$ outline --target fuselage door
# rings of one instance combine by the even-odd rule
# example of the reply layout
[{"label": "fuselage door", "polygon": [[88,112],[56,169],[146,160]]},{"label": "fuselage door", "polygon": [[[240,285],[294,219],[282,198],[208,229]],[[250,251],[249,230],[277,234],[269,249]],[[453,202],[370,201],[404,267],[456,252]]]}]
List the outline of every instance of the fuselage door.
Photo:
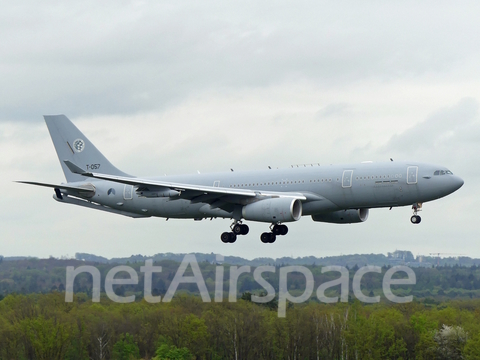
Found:
[{"label": "fuselage door", "polygon": [[124,187],[124,200],[131,200],[133,197],[133,185],[127,185],[127,183]]},{"label": "fuselage door", "polygon": [[353,170],[344,170],[342,178],[342,187],[345,188],[349,188],[352,186]]},{"label": "fuselage door", "polygon": [[409,166],[407,169],[407,184],[416,184],[417,182],[418,170],[418,166]]}]

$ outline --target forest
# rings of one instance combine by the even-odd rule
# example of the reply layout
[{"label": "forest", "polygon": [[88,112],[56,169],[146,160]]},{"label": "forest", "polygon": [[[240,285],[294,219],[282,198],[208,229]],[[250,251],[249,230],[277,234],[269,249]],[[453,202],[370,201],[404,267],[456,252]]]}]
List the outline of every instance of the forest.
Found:
[{"label": "forest", "polygon": [[329,305],[312,302],[288,307],[286,318],[278,318],[274,303],[261,306],[250,301],[247,292],[237,302],[203,303],[197,296],[185,294],[175,297],[171,303],[149,304],[143,300],[128,304],[115,303],[104,298],[98,303],[92,303],[86,294],[78,294],[72,303],[65,303],[63,293],[55,291],[47,294],[9,295],[0,301],[0,359],[259,359],[480,359],[480,300],[449,301],[436,304],[416,301],[405,304],[385,304],[364,305],[358,302]]},{"label": "forest", "polygon": [[[92,302],[92,277],[84,272],[75,279],[73,302],[65,302],[66,266],[91,265],[98,269],[104,282],[107,273],[117,264],[52,258],[48,259],[29,259],[0,262],[0,359],[367,359],[480,359],[480,266],[447,266],[414,268],[417,284],[393,288],[398,295],[413,295],[413,302],[402,304],[390,303],[382,294],[382,276],[391,266],[382,266],[382,274],[368,273],[362,279],[362,292],[369,296],[381,295],[381,303],[371,304],[360,303],[351,293],[346,303],[324,304],[314,297],[302,304],[288,303],[286,317],[278,317],[278,297],[265,304],[252,303],[252,294],[261,295],[263,290],[253,278],[253,269],[237,278],[238,299],[234,302],[228,302],[230,264],[224,264],[224,302],[214,302],[216,263],[203,261],[198,264],[213,301],[203,303],[196,284],[182,284],[171,302],[149,303],[143,298],[144,284],[141,269],[145,262],[127,262],[139,275],[138,285],[114,285],[115,293],[122,296],[136,294],[136,300],[128,305],[111,301],[102,291],[100,302]],[[153,295],[164,296],[181,264],[177,261],[163,260],[153,262],[163,270],[153,275]],[[338,277],[338,273],[322,273],[322,266],[313,264],[306,266],[313,274],[315,286]],[[300,274],[289,274],[288,291],[296,296],[305,290],[305,277]],[[281,266],[275,266],[276,271],[263,275],[278,293],[278,270]],[[339,286],[328,289],[328,296],[339,296]],[[351,279],[359,268],[356,263],[348,269]],[[191,268],[185,274],[191,274]]]}]

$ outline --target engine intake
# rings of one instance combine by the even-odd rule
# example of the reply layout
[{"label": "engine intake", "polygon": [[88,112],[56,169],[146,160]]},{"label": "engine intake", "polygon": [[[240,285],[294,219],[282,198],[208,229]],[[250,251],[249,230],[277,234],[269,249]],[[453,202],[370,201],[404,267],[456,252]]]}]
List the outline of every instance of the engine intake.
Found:
[{"label": "engine intake", "polygon": [[356,223],[367,221],[369,213],[369,209],[362,208],[357,210],[353,209],[337,211],[329,213],[324,214],[312,215],[313,221],[320,222],[335,223],[339,224]]},{"label": "engine intake", "polygon": [[299,199],[285,198],[270,198],[262,200],[247,205],[242,208],[242,215],[244,219],[249,220],[263,222],[270,222],[274,223],[281,222],[291,222],[299,220],[302,215],[302,204]]}]

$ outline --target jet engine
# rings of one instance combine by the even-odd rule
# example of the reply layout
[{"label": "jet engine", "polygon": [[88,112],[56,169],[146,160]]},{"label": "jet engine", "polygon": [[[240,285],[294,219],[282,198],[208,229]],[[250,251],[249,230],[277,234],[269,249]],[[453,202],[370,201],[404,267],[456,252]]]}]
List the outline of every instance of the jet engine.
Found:
[{"label": "jet engine", "polygon": [[286,198],[282,198],[270,198],[262,200],[246,205],[242,209],[242,215],[244,219],[249,220],[263,222],[270,222],[274,223],[281,222],[290,222],[299,220],[302,215],[302,202],[298,199]]},{"label": "jet engine", "polygon": [[363,209],[353,209],[337,211],[329,213],[313,215],[312,216],[313,221],[320,222],[335,223],[339,224],[356,223],[367,221],[369,213],[369,209],[361,208]]}]

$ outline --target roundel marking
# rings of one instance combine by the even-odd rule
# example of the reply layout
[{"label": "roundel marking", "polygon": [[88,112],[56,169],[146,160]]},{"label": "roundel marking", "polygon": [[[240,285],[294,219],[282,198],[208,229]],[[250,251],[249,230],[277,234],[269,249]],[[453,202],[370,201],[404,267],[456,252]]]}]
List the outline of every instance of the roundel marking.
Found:
[{"label": "roundel marking", "polygon": [[75,150],[75,151],[79,153],[83,151],[85,147],[85,143],[82,139],[78,139],[73,142],[73,147]]}]

